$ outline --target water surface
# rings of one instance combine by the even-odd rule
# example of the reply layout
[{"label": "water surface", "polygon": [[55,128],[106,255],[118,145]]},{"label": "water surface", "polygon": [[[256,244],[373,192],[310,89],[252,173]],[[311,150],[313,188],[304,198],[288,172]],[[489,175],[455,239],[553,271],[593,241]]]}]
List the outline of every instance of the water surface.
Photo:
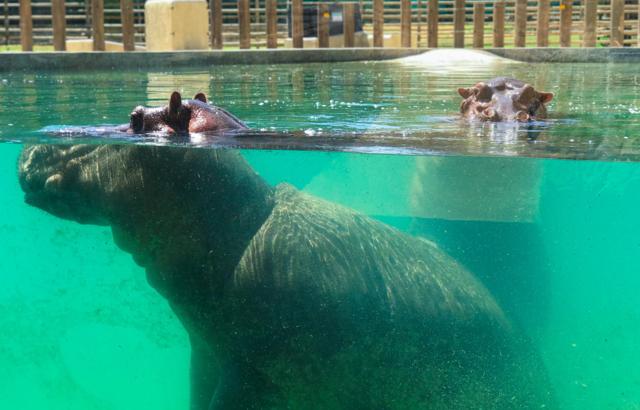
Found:
[{"label": "water surface", "polygon": [[[0,395],[6,408],[37,409],[188,409],[188,342],[186,334],[164,300],[147,285],[144,271],[114,245],[108,228],[66,222],[25,205],[15,172],[21,142],[59,141],[40,131],[43,127],[122,123],[136,104],[160,105],[175,88],[190,96],[201,90],[256,129],[270,133],[236,140],[210,135],[196,143],[200,148],[240,147],[245,158],[271,185],[286,181],[307,192],[345,205],[411,233],[432,239],[484,281],[508,314],[533,339],[545,362],[563,409],[640,409],[640,342],[638,290],[640,286],[640,231],[639,98],[638,68],[627,64],[593,65],[546,64],[505,66],[497,72],[479,66],[446,72],[381,62],[326,65],[223,67],[162,72],[128,72],[5,74],[0,75],[0,139],[8,143],[0,143],[0,278],[0,367]],[[496,75],[516,76],[554,94],[550,121],[525,127],[472,126],[455,119],[459,98],[454,90]],[[105,136],[93,137],[64,136],[63,141],[115,142]],[[188,142],[151,137],[130,142],[188,145]]]}]

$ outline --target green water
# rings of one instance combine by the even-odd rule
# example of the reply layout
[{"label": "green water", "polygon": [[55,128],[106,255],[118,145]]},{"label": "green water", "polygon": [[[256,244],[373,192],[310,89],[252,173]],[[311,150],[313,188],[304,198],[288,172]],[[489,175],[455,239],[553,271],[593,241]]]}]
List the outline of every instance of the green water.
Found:
[{"label": "green water", "polygon": [[[140,103],[157,104],[175,88],[190,94],[201,90],[256,128],[334,133],[341,138],[350,132],[377,131],[376,148],[386,147],[379,137],[386,132],[396,138],[408,129],[409,149],[421,133],[432,136],[433,151],[452,155],[378,155],[320,150],[309,135],[307,150],[242,150],[244,157],[271,185],[284,181],[322,198],[341,203],[411,233],[432,239],[484,281],[509,316],[530,336],[543,357],[562,409],[640,409],[640,303],[637,295],[640,288],[640,166],[637,160],[640,109],[638,68],[630,65],[571,65],[509,66],[497,72],[481,68],[448,72],[382,63],[250,68],[228,67],[165,73],[128,72],[81,74],[3,74],[0,78],[0,138],[6,141],[35,141],[42,135],[36,131],[45,126],[125,122],[132,107]],[[189,397],[189,347],[187,335],[165,301],[146,283],[144,271],[114,245],[109,228],[67,222],[25,205],[15,170],[21,144],[0,143],[0,274],[3,282],[0,288],[0,409],[187,409]],[[452,90],[496,74],[513,75],[557,94],[550,110],[556,116],[550,124],[533,129],[541,137],[532,143],[526,129],[500,135],[488,127],[471,129],[453,119],[459,99]],[[578,161],[569,158],[596,158],[600,161]]]}]

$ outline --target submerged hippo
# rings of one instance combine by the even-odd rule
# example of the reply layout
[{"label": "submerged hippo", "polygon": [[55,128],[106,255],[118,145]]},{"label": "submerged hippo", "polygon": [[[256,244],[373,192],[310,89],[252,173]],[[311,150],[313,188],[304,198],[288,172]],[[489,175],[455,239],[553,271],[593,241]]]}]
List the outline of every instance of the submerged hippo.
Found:
[{"label": "submerged hippo", "polygon": [[138,106],[131,112],[129,124],[122,125],[119,130],[134,133],[162,132],[167,133],[180,133],[215,132],[247,129],[246,125],[232,114],[221,108],[208,103],[205,94],[201,93],[196,94],[192,100],[182,100],[180,92],[173,92],[170,97],[168,106],[159,107],[148,107]]},{"label": "submerged hippo", "polygon": [[347,208],[298,191],[285,183],[272,188],[259,177],[237,151],[108,144],[104,145],[41,145],[25,147],[19,160],[19,176],[26,202],[57,216],[89,224],[110,225],[115,243],[146,270],[148,281],[168,301],[190,335],[192,351],[191,369],[192,409],[471,409],[554,408],[554,401],[541,359],[478,280],[431,242],[412,237]]},{"label": "submerged hippo", "polygon": [[486,82],[480,82],[469,88],[459,88],[458,92],[463,99],[460,109],[463,116],[470,119],[478,119],[484,121],[527,121],[546,118],[547,112],[545,105],[551,101],[554,93],[536,91],[532,86],[516,79],[499,77]]}]

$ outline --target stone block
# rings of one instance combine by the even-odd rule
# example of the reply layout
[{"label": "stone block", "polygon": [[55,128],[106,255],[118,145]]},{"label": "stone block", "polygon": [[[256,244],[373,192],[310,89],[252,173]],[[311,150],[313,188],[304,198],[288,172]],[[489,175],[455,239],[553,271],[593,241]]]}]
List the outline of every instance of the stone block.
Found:
[{"label": "stone block", "polygon": [[209,24],[207,2],[203,0],[148,0],[145,5],[145,23],[146,47],[148,51],[200,50],[209,48],[208,33]]}]

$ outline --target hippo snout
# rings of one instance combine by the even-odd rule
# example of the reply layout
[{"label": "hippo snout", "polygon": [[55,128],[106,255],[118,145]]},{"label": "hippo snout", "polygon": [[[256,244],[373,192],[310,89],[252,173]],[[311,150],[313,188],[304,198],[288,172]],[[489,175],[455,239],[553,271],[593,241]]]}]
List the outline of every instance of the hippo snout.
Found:
[{"label": "hippo snout", "polygon": [[[19,161],[19,181],[22,188],[25,193],[25,197],[28,202],[46,190],[46,184],[49,177],[53,176],[52,170],[55,166],[55,164],[59,158],[58,150],[54,146],[48,145],[27,146],[22,152]],[[48,187],[52,187],[51,182]]]},{"label": "hippo snout", "polygon": [[25,195],[24,199],[26,203],[62,218],[103,225],[105,222],[98,218],[95,205],[79,199],[83,197],[78,191],[77,177],[80,172],[78,164],[81,163],[82,157],[95,149],[95,146],[85,145],[66,146],[62,145],[34,145],[24,147],[19,159],[18,168],[19,183]]}]

